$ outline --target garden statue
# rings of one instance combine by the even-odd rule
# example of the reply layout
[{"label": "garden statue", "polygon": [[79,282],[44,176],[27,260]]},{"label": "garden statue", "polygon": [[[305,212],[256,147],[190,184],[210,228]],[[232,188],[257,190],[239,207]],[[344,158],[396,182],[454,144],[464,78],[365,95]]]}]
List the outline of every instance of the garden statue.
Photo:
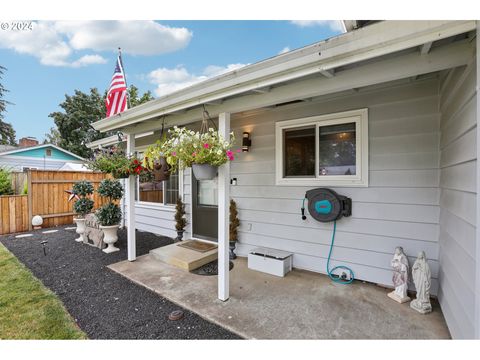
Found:
[{"label": "garden statue", "polygon": [[393,269],[393,275],[392,280],[395,287],[395,290],[387,294],[392,299],[400,303],[408,302],[411,299],[407,296],[408,282],[408,275],[409,267],[408,260],[406,256],[403,251],[403,247],[396,247],[394,256],[391,261],[391,265]]},{"label": "garden statue", "polygon": [[432,307],[430,301],[431,273],[429,266],[427,262],[425,252],[421,251],[418,256],[412,268],[412,277],[417,291],[416,295],[416,299],[412,300],[410,307],[415,310],[423,314],[428,313],[432,311]]}]

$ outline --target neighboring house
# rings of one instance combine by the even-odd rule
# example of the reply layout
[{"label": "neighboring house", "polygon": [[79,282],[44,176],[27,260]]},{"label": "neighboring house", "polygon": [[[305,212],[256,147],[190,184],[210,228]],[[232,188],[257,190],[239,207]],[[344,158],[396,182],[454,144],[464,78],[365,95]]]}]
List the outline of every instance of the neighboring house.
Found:
[{"label": "neighboring house", "polygon": [[29,169],[48,170],[70,170],[74,167],[76,168],[80,167],[85,163],[85,159],[55,145],[51,144],[40,145],[27,147],[11,147],[0,152],[0,167],[4,167],[14,171],[21,172]]},{"label": "neighboring house", "polygon": [[[392,274],[390,263],[395,247],[402,245],[412,264],[419,251],[426,251],[433,277],[432,293],[438,297],[453,338],[480,338],[480,263],[478,195],[477,134],[478,39],[476,21],[380,21],[312,45],[259,62],[156,99],[94,124],[99,131],[120,131],[127,136],[127,150],[142,152],[147,145],[158,140],[163,118],[167,127],[175,125],[198,128],[204,105],[212,116],[218,119],[220,131],[225,135],[234,130],[237,140],[247,131],[253,141],[250,149],[230,164],[222,166],[216,181],[195,181],[189,168],[163,184],[163,197],[154,201],[135,201],[137,182],[132,176],[128,181],[126,201],[128,233],[128,260],[136,260],[134,228],[174,237],[174,201],[179,194],[186,201],[189,220],[186,237],[219,241],[219,299],[229,299],[228,245],[228,199],[237,201],[240,221],[238,254],[245,257],[253,247],[263,246],[293,252],[293,267],[325,273],[333,223],[319,223],[309,217],[302,221],[300,210],[306,190],[326,186],[353,200],[352,216],[339,220],[332,266],[346,264],[354,270],[357,279],[390,286]],[[335,143],[353,147],[356,151],[330,156],[328,142],[335,138]]]}]

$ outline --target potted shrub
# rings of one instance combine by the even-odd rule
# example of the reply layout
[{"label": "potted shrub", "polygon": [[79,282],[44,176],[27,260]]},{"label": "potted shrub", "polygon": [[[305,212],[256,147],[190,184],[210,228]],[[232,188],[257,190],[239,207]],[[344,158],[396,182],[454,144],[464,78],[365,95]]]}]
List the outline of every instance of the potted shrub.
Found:
[{"label": "potted shrub", "polygon": [[89,196],[93,195],[94,189],[92,183],[86,180],[82,181],[76,182],[73,186],[71,193],[71,197],[77,199],[73,205],[73,210],[76,215],[73,219],[77,226],[76,233],[79,234],[79,238],[75,239],[78,242],[82,242],[86,243],[87,241],[84,234],[86,229],[85,216],[91,212],[94,206],[94,202]]},{"label": "potted shrub", "polygon": [[183,128],[174,127],[168,131],[170,137],[162,143],[160,147],[162,153],[166,158],[167,163],[171,166],[171,171],[175,171],[178,168],[182,169],[187,167],[191,167],[197,180],[202,180],[213,179],[216,175],[219,166],[229,161],[234,160],[234,152],[231,150],[234,143],[234,136],[232,131],[229,140],[224,139],[219,133],[210,127],[207,132],[203,133],[197,132]]},{"label": "potted shrub", "polygon": [[187,221],[185,217],[185,204],[182,202],[181,197],[178,197],[176,203],[175,222],[176,220],[175,228],[176,226],[177,236],[176,241],[180,241],[182,240],[184,231],[187,224]]},{"label": "potted shrub", "polygon": [[127,178],[131,175],[140,175],[147,171],[142,165],[141,160],[134,156],[127,156],[121,147],[104,150],[96,153],[93,159],[87,162],[87,167],[92,170],[110,174],[116,179],[123,178]]},{"label": "potted shrub", "polygon": [[234,252],[238,238],[238,227],[240,224],[238,217],[238,213],[236,203],[232,198],[230,201],[230,205],[229,209],[230,213],[229,218],[229,240],[230,258],[231,260],[236,259],[237,256]]},{"label": "potted shrub", "polygon": [[103,241],[109,246],[102,250],[106,253],[111,253],[120,250],[113,245],[118,239],[117,232],[122,216],[121,210],[119,206],[115,201],[121,199],[123,195],[123,188],[121,184],[118,180],[106,179],[100,183],[98,190],[97,190],[100,196],[108,198],[108,202],[96,211],[96,216],[100,225],[100,229],[104,232],[104,237]]}]

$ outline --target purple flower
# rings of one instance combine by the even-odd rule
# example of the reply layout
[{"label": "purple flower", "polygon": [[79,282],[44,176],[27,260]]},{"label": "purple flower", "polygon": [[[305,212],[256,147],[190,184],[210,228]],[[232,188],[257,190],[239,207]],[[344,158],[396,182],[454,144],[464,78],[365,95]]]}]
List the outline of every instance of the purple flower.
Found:
[{"label": "purple flower", "polygon": [[171,156],[176,156],[178,154],[175,152],[170,153],[173,155]]}]

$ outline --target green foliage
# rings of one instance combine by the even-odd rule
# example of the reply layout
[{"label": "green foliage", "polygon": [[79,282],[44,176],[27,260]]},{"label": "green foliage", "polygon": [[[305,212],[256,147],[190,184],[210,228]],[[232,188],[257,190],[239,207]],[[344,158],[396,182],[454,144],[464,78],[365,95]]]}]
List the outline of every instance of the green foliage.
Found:
[{"label": "green foliage", "polygon": [[135,175],[141,175],[147,171],[141,164],[141,160],[134,156],[128,157],[122,149],[117,148],[115,149],[109,149],[95,154],[94,158],[87,162],[87,167],[92,170],[110,174],[115,178],[125,178],[132,174]]},{"label": "green foliage", "polygon": [[[93,155],[92,150],[87,148],[85,144],[114,134],[111,133],[101,133],[93,128],[91,124],[96,121],[105,118],[106,114],[105,100],[106,96],[106,91],[102,96],[96,88],[91,88],[89,93],[85,93],[79,90],[75,90],[73,95],[65,95],[65,100],[59,105],[64,111],[50,113],[49,117],[53,118],[55,123],[56,127],[51,129],[50,134],[46,134],[46,140],[76,154],[85,158],[89,158]],[[129,88],[130,106],[133,107],[153,99],[151,93],[147,92],[140,96],[136,87],[132,85]]]},{"label": "green foliage", "polygon": [[76,194],[82,197],[93,194],[94,190],[94,188],[91,182],[84,180],[76,182],[73,186],[72,191]]},{"label": "green foliage", "polygon": [[84,217],[91,212],[94,206],[94,201],[91,199],[86,197],[82,197],[74,203],[73,208],[74,212],[82,217]]},{"label": "green foliage", "polygon": [[13,194],[13,190],[11,184],[11,176],[10,172],[6,169],[2,168],[0,168],[0,195],[11,195]]},{"label": "green foliage", "polygon": [[121,199],[123,195],[123,188],[121,184],[118,180],[107,179],[103,179],[105,180],[102,180],[97,191],[100,195],[100,196],[109,198],[110,202]]},{"label": "green foliage", "polygon": [[230,242],[234,242],[238,241],[238,227],[240,224],[240,222],[238,218],[238,212],[236,203],[232,198],[230,201],[230,205],[229,209],[230,213],[229,218],[229,240]]},{"label": "green foliage", "polygon": [[232,150],[235,140],[233,132],[230,135],[230,139],[226,140],[216,131],[211,128],[205,133],[201,133],[175,126],[168,131],[169,137],[164,141],[160,141],[148,148],[146,152],[146,158],[143,165],[149,168],[153,167],[153,162],[164,156],[171,167],[171,172],[175,172],[178,168],[182,168],[190,167],[194,164],[209,164],[215,166],[219,166],[230,160],[234,160],[234,154]]},{"label": "green foliage", "polygon": [[11,254],[4,246],[0,244],[0,339],[34,339],[38,340],[83,339],[88,338],[78,327],[57,296],[43,285],[41,281],[35,278],[32,273]]},{"label": "green foliage", "polygon": [[23,195],[27,195],[28,193],[28,184],[29,183],[25,182],[23,187],[22,194]]},{"label": "green foliage", "polygon": [[4,114],[6,111],[6,106],[10,103],[4,99],[5,93],[9,91],[3,87],[1,82],[2,76],[6,69],[0,65],[0,144],[5,145],[16,145],[15,139],[16,135],[15,131],[10,123],[4,122]]},{"label": "green foliage", "polygon": [[176,203],[175,221],[176,221],[175,227],[177,231],[183,231],[187,224],[187,221],[184,215],[185,215],[185,204],[182,202],[181,197],[178,197]]},{"label": "green foliage", "polygon": [[121,220],[122,215],[120,207],[116,203],[109,202],[98,209],[95,214],[101,226],[110,226],[119,224]]}]

